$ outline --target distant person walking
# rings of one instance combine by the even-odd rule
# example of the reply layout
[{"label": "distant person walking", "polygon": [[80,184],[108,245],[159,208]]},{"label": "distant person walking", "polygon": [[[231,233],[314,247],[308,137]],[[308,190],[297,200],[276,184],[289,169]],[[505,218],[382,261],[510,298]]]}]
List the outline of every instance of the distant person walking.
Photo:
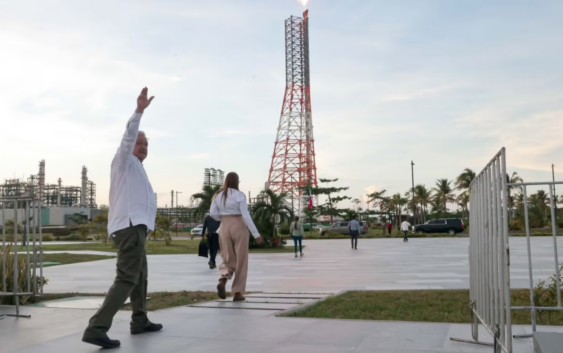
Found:
[{"label": "distant person walking", "polygon": [[391,221],[390,220],[387,224],[387,228],[389,235],[391,235],[393,226]]},{"label": "distant person walking", "polygon": [[302,241],[304,233],[303,223],[299,221],[299,216],[295,216],[295,221],[291,223],[290,227],[291,235],[294,241],[295,256],[297,259],[298,255],[298,244],[299,246],[299,252],[301,257],[303,256],[302,247]]},{"label": "distant person walking", "polygon": [[139,130],[140,122],[144,111],[150,104],[154,97],[148,98],[148,90],[145,86],[137,99],[137,108],[127,124],[125,133],[111,165],[108,225],[108,231],[117,249],[117,275],[102,305],[90,320],[81,341],[105,348],[115,348],[120,346],[120,341],[109,339],[107,333],[111,327],[113,318],[129,297],[131,299],[132,315],[130,326],[130,334],[140,334],[162,330],[163,326],[149,321],[146,307],[147,283],[147,260],[145,248],[146,239],[150,231],[154,230],[157,207],[154,193],[143,165],[148,153],[148,143],[145,134]]},{"label": "distant person walking", "polygon": [[360,233],[360,224],[357,220],[356,214],[353,218],[353,220],[349,222],[349,229],[351,237],[352,250],[353,249],[357,249],[358,238]]},{"label": "distant person walking", "polygon": [[208,231],[207,242],[208,240],[210,255],[210,260],[208,264],[211,270],[216,268],[216,261],[215,263],[217,253],[220,247],[219,244],[219,237],[218,230],[220,226],[221,222],[216,220],[212,217],[208,215],[205,219],[203,224],[202,235],[205,236],[206,229]]},{"label": "distant person walking", "polygon": [[408,242],[408,234],[410,227],[411,226],[409,222],[405,220],[401,224],[401,230],[403,231],[404,235],[404,242]]},{"label": "distant person walking", "polygon": [[217,193],[212,203],[210,210],[210,216],[216,220],[221,222],[219,233],[219,242],[221,250],[222,263],[219,267],[221,277],[217,286],[218,294],[219,298],[226,299],[226,283],[235,275],[231,290],[234,294],[233,301],[244,301],[245,297],[243,295],[246,289],[248,266],[249,230],[256,240],[256,243],[261,244],[262,239],[248,211],[248,206],[245,194],[239,191],[239,177],[236,173],[232,172],[226,176],[223,189]]}]

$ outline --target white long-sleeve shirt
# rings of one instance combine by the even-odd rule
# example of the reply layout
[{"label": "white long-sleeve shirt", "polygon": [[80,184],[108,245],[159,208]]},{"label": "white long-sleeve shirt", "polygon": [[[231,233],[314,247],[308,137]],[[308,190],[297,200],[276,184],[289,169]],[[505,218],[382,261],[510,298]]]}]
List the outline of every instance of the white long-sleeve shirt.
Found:
[{"label": "white long-sleeve shirt", "polygon": [[401,224],[401,230],[404,231],[409,231],[410,225],[410,223],[406,221],[403,221]]},{"label": "white long-sleeve shirt", "polygon": [[244,221],[254,238],[261,237],[248,211],[248,206],[245,194],[235,189],[230,189],[229,187],[226,203],[223,203],[223,191],[219,192],[216,196],[211,205],[210,212],[210,216],[219,221],[221,221],[221,216],[226,215],[241,215]]},{"label": "white long-sleeve shirt", "polygon": [[147,175],[140,160],[132,154],[137,140],[140,122],[143,113],[134,113],[128,122],[126,130],[116,154],[111,165],[111,177],[109,203],[108,226],[108,233],[113,234],[132,225],[146,225],[149,231],[154,230],[157,207],[153,190]]}]

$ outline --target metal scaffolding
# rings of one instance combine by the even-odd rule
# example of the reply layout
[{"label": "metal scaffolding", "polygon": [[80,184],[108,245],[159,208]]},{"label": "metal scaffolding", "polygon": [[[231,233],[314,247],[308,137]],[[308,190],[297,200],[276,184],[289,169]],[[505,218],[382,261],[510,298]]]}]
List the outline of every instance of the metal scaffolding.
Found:
[{"label": "metal scaffolding", "polygon": [[222,185],[224,181],[224,173],[222,170],[213,168],[205,168],[204,173],[204,185],[207,186]]},{"label": "metal scaffolding", "polygon": [[39,173],[36,175],[32,175],[25,181],[18,179],[9,179],[5,180],[4,184],[0,184],[0,195],[15,196],[23,195],[25,191],[26,185],[31,185],[36,189],[38,193],[37,197],[41,200],[43,206],[48,207],[80,207],[97,208],[96,197],[96,184],[92,181],[88,180],[86,166],[82,170],[82,186],[63,186],[60,177],[57,184],[45,184],[45,161],[41,160],[39,166]]},{"label": "metal scaffolding", "polygon": [[271,190],[277,193],[286,192],[298,200],[295,210],[299,214],[306,203],[307,194],[303,189],[308,186],[317,186],[317,180],[312,119],[310,83],[309,56],[308,11],[304,11],[303,18],[292,16],[285,21],[286,45],[286,86],[269,175],[268,186]]}]

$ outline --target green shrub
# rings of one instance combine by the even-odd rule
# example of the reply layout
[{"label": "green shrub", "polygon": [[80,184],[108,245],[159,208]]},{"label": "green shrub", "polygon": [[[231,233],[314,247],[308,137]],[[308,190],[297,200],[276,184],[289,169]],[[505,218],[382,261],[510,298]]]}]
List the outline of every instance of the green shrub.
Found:
[{"label": "green shrub", "polygon": [[[3,261],[0,261],[0,273],[6,273],[6,288],[3,287],[3,281],[0,281],[0,292],[14,292],[14,269],[15,259],[13,254],[11,254],[11,244],[7,244],[6,250],[6,254],[2,254],[2,249],[0,246],[0,259],[5,255],[6,259],[6,269],[3,268],[4,264]],[[29,267],[25,256],[18,256],[17,267],[18,265],[18,292],[25,292],[27,289],[27,281],[32,271],[29,271]],[[15,305],[15,298],[10,296],[0,297],[0,304],[7,305]],[[29,297],[19,297],[19,303],[23,305],[27,303]],[[37,291],[40,292],[41,288],[41,278],[38,278],[37,284],[38,286]],[[43,277],[43,286],[47,284],[48,280]],[[33,284],[34,278],[35,277],[31,276],[30,279]]]},{"label": "green shrub", "polygon": [[521,230],[521,224],[520,220],[513,220],[509,222],[509,230]]},{"label": "green shrub", "polygon": [[290,233],[290,228],[288,224],[284,224],[280,227],[279,232],[282,235],[289,235]]},{"label": "green shrub", "polygon": [[45,241],[54,241],[55,239],[55,237],[51,234],[42,234],[42,240]]},{"label": "green shrub", "polygon": [[78,234],[71,234],[71,235],[64,237],[59,237],[58,240],[63,241],[82,241],[82,237]]},{"label": "green shrub", "polygon": [[51,232],[54,237],[60,237],[69,236],[71,233],[70,229],[64,228],[55,228],[57,229],[52,229],[52,231]]}]

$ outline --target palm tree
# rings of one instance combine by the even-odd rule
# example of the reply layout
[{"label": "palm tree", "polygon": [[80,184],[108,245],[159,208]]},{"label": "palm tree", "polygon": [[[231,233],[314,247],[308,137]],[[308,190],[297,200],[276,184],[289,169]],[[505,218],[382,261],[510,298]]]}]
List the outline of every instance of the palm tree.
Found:
[{"label": "palm tree", "polygon": [[368,199],[368,203],[372,203],[377,204],[376,201],[376,200],[380,200],[380,209],[381,207],[381,201],[385,199],[384,195],[386,192],[385,188],[384,190],[378,191],[373,192],[369,194],[367,194]]},{"label": "palm tree", "polygon": [[423,217],[422,222],[426,222],[426,218],[427,208],[429,204],[430,204],[432,199],[432,195],[431,191],[426,188],[425,185],[419,184],[417,185],[416,185],[414,190],[415,194],[415,201],[420,205],[421,211]]},{"label": "palm tree", "polygon": [[286,201],[288,194],[286,193],[277,194],[270,189],[263,191],[264,198],[253,206],[253,210],[257,218],[257,220],[271,222],[273,229],[272,229],[274,237],[276,234],[276,220],[282,223],[291,219],[293,215],[293,211]]},{"label": "palm tree", "polygon": [[[519,183],[523,183],[523,179],[519,176],[517,172],[513,172],[511,176],[509,176],[507,172],[506,177],[506,183],[508,184]],[[518,188],[516,189],[521,190],[521,187],[512,185],[510,186],[507,185],[508,198],[509,197],[511,196],[511,190],[515,188]]]},{"label": "palm tree", "polygon": [[438,179],[436,182],[436,186],[434,189],[435,193],[435,198],[438,198],[443,212],[447,212],[447,202],[455,202],[455,195],[451,192],[453,191],[451,187],[451,181],[447,179]]},{"label": "palm tree", "polygon": [[[514,201],[512,197],[512,190],[516,188],[517,189],[521,191],[522,191],[522,188],[517,186],[511,185],[507,185],[507,197],[508,201],[507,204],[508,208],[512,210],[514,206]],[[506,175],[506,182],[507,184],[516,183],[522,183],[523,179],[519,176],[517,172],[513,172],[511,176],[509,176],[508,172]],[[509,214],[509,218],[514,215],[512,211],[507,214]]]},{"label": "palm tree", "polygon": [[463,191],[469,190],[471,182],[472,182],[474,178],[475,180],[476,174],[472,169],[468,168],[467,168],[456,178],[455,185],[456,189]]},{"label": "palm tree", "polygon": [[466,191],[458,195],[456,201],[457,199],[457,202],[462,209],[462,211],[466,217],[467,218],[469,218],[468,210],[469,198],[470,194]]},{"label": "palm tree", "polygon": [[402,210],[404,206],[409,202],[406,198],[402,197],[400,193],[395,193],[390,199],[390,204],[394,207],[395,211],[396,216],[397,214],[396,223],[396,227],[398,228],[400,224],[402,216]]},{"label": "palm tree", "polygon": [[194,218],[200,217],[203,221],[204,216],[209,212],[214,196],[222,189],[222,185],[204,185],[201,192],[191,195],[192,202],[194,200],[199,200],[198,205],[194,212]]}]

